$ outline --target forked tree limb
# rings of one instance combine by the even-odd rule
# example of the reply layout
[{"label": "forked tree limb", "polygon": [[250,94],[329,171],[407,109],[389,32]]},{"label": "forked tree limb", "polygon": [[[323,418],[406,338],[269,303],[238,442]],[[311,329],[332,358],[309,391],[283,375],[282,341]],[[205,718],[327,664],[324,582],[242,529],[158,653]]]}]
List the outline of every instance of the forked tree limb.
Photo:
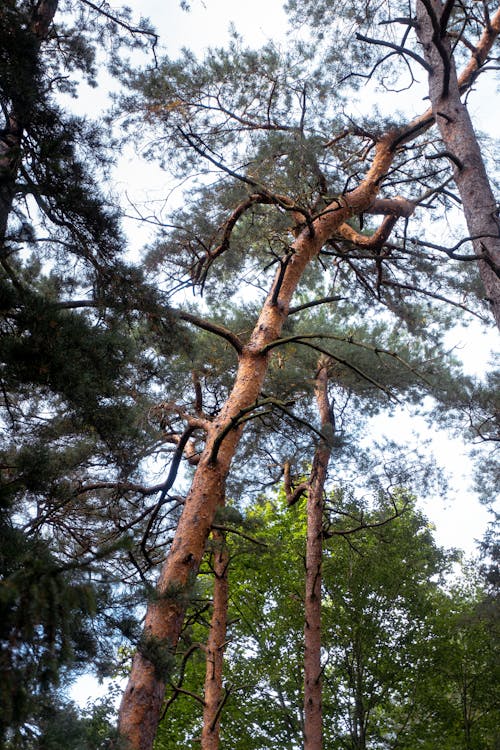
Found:
[{"label": "forked tree limb", "polygon": [[[417,33],[432,71],[429,77],[429,93],[436,122],[447,154],[452,156],[454,178],[461,198],[466,223],[471,237],[482,237],[471,242],[478,260],[479,273],[498,328],[500,329],[500,223],[497,204],[488,177],[479,145],[468,110],[461,100],[461,93],[464,82],[463,75],[457,76],[449,39],[436,40],[436,19],[440,18],[444,8],[440,0],[417,0]],[[487,43],[500,33],[500,7],[491,20],[468,67],[471,78],[486,59],[489,49]],[[449,67],[444,64],[442,50],[444,44],[450,60]]]},{"label": "forked tree limb", "polygon": [[[306,227],[299,233],[292,245],[293,255],[284,272],[277,299],[273,298],[272,289],[263,305],[248,343],[243,346],[232,390],[221,410],[210,425],[205,447],[196,470],[170,550],[160,573],[155,597],[149,601],[145,618],[143,642],[152,641],[167,653],[175,649],[184,621],[187,594],[198,571],[217,508],[224,503],[226,479],[241,436],[242,425],[232,428],[241,411],[256,403],[262,390],[270,355],[266,347],[280,337],[293,295],[307,267],[344,222],[353,216],[367,211],[377,197],[383,180],[391,166],[397,149],[429,128],[435,120],[431,110],[405,126],[389,131],[378,140],[371,165],[359,185],[343,197],[342,203],[335,199],[328,210],[313,220],[313,233]],[[120,708],[119,727],[121,738],[130,750],[151,750],[159,721],[167,677],[143,650],[136,653]],[[212,460],[214,445],[218,443],[217,460]],[[474,65],[470,71],[471,78],[477,69]]]}]

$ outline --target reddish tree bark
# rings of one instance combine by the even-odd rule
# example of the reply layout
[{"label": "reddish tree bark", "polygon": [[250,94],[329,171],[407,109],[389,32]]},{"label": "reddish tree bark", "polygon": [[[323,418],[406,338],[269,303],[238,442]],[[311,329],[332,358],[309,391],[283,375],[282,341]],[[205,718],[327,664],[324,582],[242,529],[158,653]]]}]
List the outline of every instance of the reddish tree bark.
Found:
[{"label": "reddish tree bark", "polygon": [[[454,177],[462,201],[465,218],[475,253],[480,259],[478,263],[481,279],[497,325],[500,330],[500,224],[496,201],[487,174],[479,145],[468,110],[461,100],[462,86],[457,74],[449,38],[442,26],[441,21],[444,5],[440,0],[417,0],[417,33],[424,50],[425,59],[431,66],[429,77],[429,91],[434,117],[445,147],[444,153],[452,162]],[[491,46],[491,40],[497,37],[500,32],[500,11],[498,9],[474,54],[475,70],[479,69],[484,62]]]},{"label": "reddish tree bark", "polygon": [[380,181],[393,160],[392,142],[401,134],[391,133],[379,142],[373,164],[361,185],[340,201],[335,201],[314,223],[314,234],[306,227],[293,244],[293,252],[283,274],[277,272],[273,286],[264,304],[250,339],[239,355],[239,365],[232,392],[208,432],[206,444],[193,479],[170,551],[159,577],[156,596],[149,602],[145,620],[143,640],[134,658],[129,680],[120,709],[120,733],[132,750],[151,750],[155,736],[165,689],[166,677],[153,662],[151,652],[159,647],[165,651],[173,650],[177,643],[185,612],[185,596],[198,570],[217,507],[223,503],[226,478],[243,428],[236,425],[242,411],[252,406],[258,399],[267,369],[268,355],[265,347],[279,337],[292,296],[306,267],[327,240],[347,218],[362,211],[366,212],[377,195]]},{"label": "reddish tree bark", "polygon": [[323,743],[322,720],[321,615],[322,562],[323,546],[323,521],[324,489],[334,433],[327,391],[328,381],[328,359],[324,358],[320,362],[315,381],[315,396],[321,423],[321,430],[324,436],[316,449],[310,478],[308,483],[305,600],[304,655],[304,750],[321,750]]},{"label": "reddish tree bark", "polygon": [[[160,716],[167,676],[155,664],[147,644],[153,642],[166,651],[175,649],[183,621],[186,604],[185,597],[194,578],[197,574],[217,507],[223,503],[226,479],[243,427],[237,423],[243,411],[255,405],[262,388],[268,364],[268,346],[280,336],[293,294],[308,264],[348,218],[361,213],[369,213],[378,193],[381,182],[391,166],[396,151],[434,124],[430,109],[403,128],[386,133],[376,144],[372,165],[358,187],[335,200],[308,226],[304,227],[291,246],[292,251],[276,274],[273,285],[261,310],[249,342],[238,351],[239,364],[233,388],[218,416],[210,425],[205,448],[201,456],[170,551],[159,576],[156,596],[148,603],[142,644],[135,655],[128,684],[124,693],[120,709],[119,726],[121,738],[131,750],[151,750]],[[468,74],[470,79],[475,69],[471,67]]]},{"label": "reddish tree bark", "polygon": [[220,734],[220,716],[224,701],[222,684],[224,653],[227,629],[227,619],[229,592],[228,577],[229,554],[225,539],[225,534],[218,530],[212,530],[212,538],[216,546],[213,557],[214,586],[213,597],[213,607],[208,640],[206,648],[206,672],[204,690],[204,700],[203,725],[201,739],[201,750],[218,750]]}]

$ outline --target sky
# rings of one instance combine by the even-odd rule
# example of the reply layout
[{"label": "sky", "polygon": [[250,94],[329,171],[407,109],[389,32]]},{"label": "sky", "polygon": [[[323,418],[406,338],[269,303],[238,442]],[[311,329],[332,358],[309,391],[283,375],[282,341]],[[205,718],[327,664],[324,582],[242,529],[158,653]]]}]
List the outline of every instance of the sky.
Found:
[{"label": "sky", "polygon": [[[224,45],[228,40],[231,23],[248,43],[257,46],[272,40],[280,44],[286,44],[285,29],[286,23],[280,0],[253,0],[247,3],[224,0],[192,0],[190,13],[181,10],[177,0],[128,0],[127,4],[136,16],[141,14],[150,18],[160,34],[160,44],[173,58],[184,45],[200,54],[207,45]],[[445,497],[433,496],[422,499],[421,507],[436,527],[436,537],[439,543],[448,547],[459,547],[471,554],[477,540],[481,538],[490,517],[486,509],[479,505],[470,488],[471,465],[460,439],[442,436],[433,443],[433,452],[450,476],[450,487]],[[129,195],[133,203],[147,192],[148,197],[162,197],[169,188],[164,172],[137,161],[137,157],[131,150],[120,164],[115,174],[122,193]],[[457,329],[448,335],[447,346],[456,347],[462,352],[466,371],[479,376],[487,368],[491,349],[498,346],[498,335],[496,331],[486,336],[474,322],[466,328]],[[373,425],[374,437],[406,437],[416,444],[429,436],[429,429],[422,419],[416,419],[404,410],[391,418],[386,418]],[[89,696],[96,697],[100,690],[93,679],[87,676],[78,681],[71,694],[82,706]],[[492,98],[480,93],[472,101],[472,113],[478,116],[492,110]],[[145,241],[144,228],[140,229],[132,221],[129,225],[133,243],[139,248]],[[77,106],[88,107],[84,96]],[[497,122],[497,118],[487,116],[486,121]]]},{"label": "sky", "polygon": [[[272,41],[280,45],[286,45],[286,19],[281,0],[255,0],[251,3],[236,3],[229,0],[192,0],[189,13],[181,9],[178,0],[129,0],[128,4],[132,10],[150,18],[160,34],[160,46],[165,48],[169,56],[175,57],[182,47],[188,47],[200,55],[207,46],[223,45],[228,41],[230,25],[251,45],[260,45]],[[443,463],[450,474],[450,488],[446,498],[430,497],[422,501],[425,511],[435,523],[439,542],[446,546],[457,546],[471,553],[477,539],[481,537],[490,516],[484,507],[479,506],[470,489],[471,464],[460,440],[447,436],[435,442],[433,450],[438,461]],[[480,376],[487,366],[492,347],[499,337],[495,329],[487,336],[473,320],[467,328],[458,328],[449,334],[446,343],[463,357],[466,373]],[[381,420],[374,428],[380,437],[398,434],[414,441],[420,439],[411,432],[416,425],[422,442],[429,434],[429,429],[422,419],[416,420],[407,413],[399,413],[397,417]],[[472,114],[489,123],[490,118],[484,116],[484,108],[490,110],[492,97],[481,96],[479,92],[471,102]],[[151,177],[147,181],[149,194],[163,195],[165,191],[165,176],[158,174],[159,183],[153,187]],[[415,98],[412,93],[409,106],[413,109]],[[125,181],[129,172],[128,165],[123,175]],[[398,107],[401,107],[401,96],[397,95]],[[365,92],[362,100],[368,101]]]}]

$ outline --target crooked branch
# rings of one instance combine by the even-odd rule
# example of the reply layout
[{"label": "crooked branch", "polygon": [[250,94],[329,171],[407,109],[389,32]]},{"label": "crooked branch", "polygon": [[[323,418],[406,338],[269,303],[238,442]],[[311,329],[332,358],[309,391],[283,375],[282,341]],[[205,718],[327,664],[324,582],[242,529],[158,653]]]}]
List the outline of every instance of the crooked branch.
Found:
[{"label": "crooked branch", "polygon": [[403,55],[406,55],[420,64],[429,74],[432,70],[429,64],[419,55],[411,50],[391,42],[384,40],[370,38],[356,32],[356,39],[370,44],[382,46],[389,48]]},{"label": "crooked branch", "polygon": [[202,329],[210,332],[221,337],[230,343],[239,355],[243,352],[243,345],[238,336],[233,332],[222,325],[197,316],[187,312],[177,311],[176,313],[179,319],[192,324]]},{"label": "crooked branch", "polygon": [[[408,502],[405,502],[401,508],[397,506],[396,502],[392,500],[394,512],[378,521],[372,522],[366,522],[362,514],[357,520],[357,525],[349,528],[350,529],[337,529],[331,530],[330,526],[323,531],[323,536],[327,539],[336,536],[346,537],[365,529],[375,529],[386,525],[401,516],[405,511],[408,506]],[[336,514],[347,516],[353,518],[351,514],[333,510]]]},{"label": "crooked branch", "polygon": [[268,410],[264,412],[256,410],[261,407],[270,406],[277,408],[293,420],[301,424],[314,432],[321,438],[324,436],[319,431],[307,422],[291,412],[287,407],[293,406],[294,402],[284,402],[271,397],[267,397],[239,411],[238,414],[231,418],[227,424],[216,437],[213,444],[210,459],[210,463],[215,463],[221,443],[231,430],[236,429],[248,421],[262,416],[271,412]]}]

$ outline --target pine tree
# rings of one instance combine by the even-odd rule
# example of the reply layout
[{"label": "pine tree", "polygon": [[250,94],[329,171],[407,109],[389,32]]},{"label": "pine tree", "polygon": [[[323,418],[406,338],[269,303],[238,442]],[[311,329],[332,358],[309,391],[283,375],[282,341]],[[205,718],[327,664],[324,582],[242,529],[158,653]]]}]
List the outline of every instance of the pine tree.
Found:
[{"label": "pine tree", "polygon": [[[339,41],[353,12],[324,2],[310,15],[332,30],[332,37],[318,39],[319,50],[302,42],[281,56],[271,44],[259,52],[245,50],[235,38],[227,50],[212,50],[201,64],[187,51],[179,61],[164,60],[155,73],[129,77],[133,93],[126,103],[131,128],[136,114],[147,112],[164,158],[186,178],[193,163],[217,170],[221,183],[192,189],[184,205],[173,217],[174,228],[156,248],[153,260],[173,284],[198,283],[209,305],[236,292],[237,279],[258,269],[260,308],[249,328],[238,334],[233,327],[205,320],[204,326],[231,346],[237,365],[229,395],[207,427],[206,439],[170,550],[159,577],[157,595],[147,608],[144,640],[163,644],[165,651],[174,650],[184,618],[185,597],[170,592],[187,592],[198,570],[216,510],[223,503],[231,466],[246,423],[269,408],[290,409],[288,404],[268,397],[266,386],[271,356],[306,346],[336,356],[326,333],[318,343],[315,331],[286,330],[292,313],[303,308],[292,300],[299,289],[317,289],[322,276],[335,284],[318,298],[307,297],[303,304],[330,303],[336,294],[347,301],[337,307],[345,329],[339,338],[349,343],[349,318],[353,313],[394,315],[421,339],[440,341],[439,322],[446,325],[440,304],[459,287],[472,291],[477,281],[463,268],[448,272],[442,263],[438,271],[433,249],[454,257],[454,249],[418,240],[410,243],[405,230],[392,240],[398,218],[403,225],[421,206],[434,202],[446,208],[450,199],[447,168],[435,168],[433,139],[428,135],[435,122],[430,108],[404,125],[389,118],[369,118],[355,124],[342,117],[342,91],[336,92],[332,79],[342,71],[352,75],[357,50],[339,60],[333,49],[350,49]],[[165,680],[143,649],[137,653],[122,704],[120,722],[122,735],[138,750],[151,747],[163,695]],[[354,23],[370,25],[392,20],[365,3]],[[486,19],[475,42],[485,60],[494,40]],[[419,65],[422,59],[414,49],[385,40],[390,48]],[[471,85],[480,62],[474,56],[463,72],[464,89]],[[412,186],[404,198],[396,194],[402,185]],[[310,12],[306,1],[291,8]],[[372,51],[373,69],[379,69],[376,53]],[[428,312],[419,295],[431,301]],[[153,157],[158,150],[153,139],[150,152]],[[379,215],[384,217],[377,227],[372,217]],[[324,262],[335,263],[325,272]],[[315,54],[322,58],[315,69]],[[324,55],[330,64],[325,72]]]},{"label": "pine tree", "polygon": [[[102,125],[75,116],[63,107],[65,99],[76,94],[79,75],[91,85],[96,85],[96,58],[105,39],[111,40],[115,62],[121,48],[143,46],[147,25],[133,31],[127,13],[113,17],[89,3],[9,0],[0,9],[0,97],[3,121],[0,136],[0,360],[2,423],[0,506],[1,698],[0,742],[10,747],[29,747],[48,730],[51,703],[57,703],[56,692],[71,669],[78,670],[93,662],[103,670],[113,647],[102,638],[103,616],[109,627],[124,620],[124,613],[99,562],[109,557],[126,555],[122,531],[110,535],[109,512],[102,513],[103,497],[90,499],[86,486],[100,462],[106,469],[106,480],[128,477],[137,465],[137,457],[148,438],[139,421],[140,382],[150,368],[139,352],[132,318],[123,321],[127,283],[141,277],[123,261],[124,241],[117,208],[98,186],[111,160],[112,143]],[[131,377],[131,362],[139,370]]]}]

